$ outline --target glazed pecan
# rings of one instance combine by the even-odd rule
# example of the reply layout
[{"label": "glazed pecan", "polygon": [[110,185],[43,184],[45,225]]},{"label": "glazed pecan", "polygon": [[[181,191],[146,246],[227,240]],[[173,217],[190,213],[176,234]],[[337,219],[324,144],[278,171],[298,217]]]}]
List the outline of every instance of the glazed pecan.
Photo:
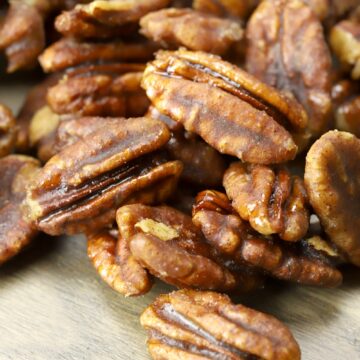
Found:
[{"label": "glazed pecan", "polygon": [[[41,82],[32,88],[27,94],[24,102],[16,119],[17,126],[18,130],[16,144],[16,150],[22,153],[28,153],[31,147],[29,140],[29,127],[32,119],[36,112],[42,108],[46,105],[46,95],[49,87],[57,83],[59,79],[60,74],[52,74]],[[44,121],[43,125],[47,124]]]},{"label": "glazed pecan", "polygon": [[225,194],[214,191],[206,191],[199,194],[193,213],[193,221],[196,226],[200,227],[208,242],[218,250],[222,255],[230,258],[242,265],[246,265],[262,271],[271,276],[283,280],[291,281],[302,284],[331,287],[339,286],[342,281],[342,274],[329,263],[308,256],[302,251],[302,247],[295,244],[288,244],[273,237],[266,237],[256,232],[236,214]]},{"label": "glazed pecan", "polygon": [[354,79],[360,79],[360,22],[357,22],[349,20],[344,20],[334,26],[331,31],[330,36],[330,44],[334,53],[336,54],[342,64],[347,68],[351,70],[351,77]]},{"label": "glazed pecan", "polygon": [[304,110],[295,100],[261,82],[251,75],[213,55],[200,52],[192,52],[184,50],[174,52],[159,52],[155,61],[149,63],[145,71],[142,84],[154,106],[161,112],[182,123],[187,131],[199,134],[202,138],[219,152],[235,156],[246,162],[267,164],[283,162],[295,158],[297,147],[289,131],[300,134],[307,124],[307,118]]},{"label": "glazed pecan", "polygon": [[54,72],[59,71],[85,63],[102,62],[112,62],[145,61],[151,59],[158,46],[149,42],[125,43],[118,40],[110,42],[80,42],[71,38],[65,38],[56,42],[49,47],[40,55],[39,60],[42,67],[45,72]]},{"label": "glazed pecan", "polygon": [[190,9],[180,9],[170,8],[151,13],[142,18],[140,22],[142,34],[166,47],[173,48],[184,46],[192,50],[198,50],[221,55],[227,52],[234,43],[242,39],[243,35],[243,31],[239,23],[231,20],[224,19]]},{"label": "glazed pecan", "polygon": [[331,89],[331,57],[325,41],[321,24],[311,9],[300,0],[267,0],[262,2],[253,14],[247,26],[246,33],[248,44],[246,63],[246,67],[248,71],[266,83],[294,96],[305,108],[309,117],[308,130],[299,141],[304,148],[307,144],[310,137],[316,137],[328,129],[332,114],[330,93]]},{"label": "glazed pecan", "polygon": [[325,231],[333,242],[342,250],[346,253],[349,260],[355,265],[360,266],[360,186],[360,140],[350,133],[335,131],[331,131],[322,136],[311,148],[307,155],[305,171],[305,183],[309,196],[310,203],[318,216]]},{"label": "glazed pecan", "polygon": [[113,123],[93,132],[64,149],[49,160],[31,185],[27,195],[26,203],[27,215],[37,223],[38,228],[51,235],[65,233],[90,232],[112,223],[115,217],[115,211],[121,204],[139,201],[145,203],[162,202],[172,191],[183,167],[179,161],[168,162],[161,152],[153,153],[167,143],[170,136],[168,129],[160,122],[146,118],[133,118],[120,123]]},{"label": "glazed pecan", "polygon": [[249,15],[258,4],[260,0],[199,0],[193,0],[193,7],[197,10],[213,14],[218,16],[227,17],[240,18],[244,19]]},{"label": "glazed pecan", "polygon": [[234,305],[226,295],[210,292],[203,292],[191,290],[182,290],[159,296],[142,314],[140,320],[141,324],[148,332],[147,348],[154,360],[165,360],[185,359],[192,360],[223,359],[240,360],[244,359],[253,360],[300,360],[300,349],[288,328],[278,320],[271,316],[251,309],[241,305]]},{"label": "glazed pecan", "polygon": [[0,158],[8,154],[13,150],[16,140],[17,132],[15,120],[12,113],[10,109],[0,103]]},{"label": "glazed pecan", "polygon": [[148,290],[147,271],[166,282],[179,287],[192,287],[206,289],[231,290],[237,286],[237,278],[228,270],[216,262],[211,248],[206,243],[201,233],[193,224],[190,217],[168,206],[152,207],[139,204],[135,204],[122,207],[117,212],[116,217],[119,228],[119,242],[117,246],[117,261],[120,267],[120,277],[128,283],[133,284],[133,288],[140,291],[126,294],[128,295],[138,295],[142,293],[140,284],[145,284]]},{"label": "glazed pecan", "polygon": [[293,176],[285,169],[272,169],[269,167],[261,165],[248,165],[237,162],[231,165],[225,172],[223,182],[226,192],[234,207],[242,219],[249,221],[251,226],[260,233],[265,235],[278,234],[283,240],[292,241],[297,241],[304,237],[308,231],[309,221],[308,201],[306,191],[302,179],[297,176]]},{"label": "glazed pecan", "polygon": [[57,84],[49,89],[47,95],[47,101],[53,111],[59,114],[77,114],[83,116],[116,116],[135,117],[144,115],[149,105],[149,102],[144,91],[140,85],[144,65],[138,64],[118,64],[87,65],[68,70]]},{"label": "glazed pecan", "polygon": [[21,155],[8,155],[0,160],[0,169],[1,177],[0,184],[1,188],[0,195],[0,265],[14,256],[26,246],[36,235],[37,231],[33,223],[26,218],[22,213],[21,208],[21,204],[26,195],[26,188],[29,181],[35,174],[40,165],[36,159]]}]

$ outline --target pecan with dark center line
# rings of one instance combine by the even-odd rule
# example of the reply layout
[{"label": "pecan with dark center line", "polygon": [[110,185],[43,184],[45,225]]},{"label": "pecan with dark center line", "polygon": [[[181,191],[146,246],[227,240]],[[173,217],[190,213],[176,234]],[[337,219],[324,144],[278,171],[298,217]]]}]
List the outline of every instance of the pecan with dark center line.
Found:
[{"label": "pecan with dark center line", "polygon": [[226,192],[234,207],[242,219],[249,221],[251,226],[260,233],[265,235],[278,234],[283,240],[292,241],[298,241],[306,235],[309,227],[309,215],[307,194],[302,179],[296,176],[292,176],[286,169],[272,169],[269,167],[261,165],[248,165],[238,162],[232,164],[225,173],[223,181]]},{"label": "pecan with dark center line", "polygon": [[0,103],[0,158],[10,153],[13,149],[16,141],[17,131],[15,119],[10,109]]},{"label": "pecan with dark center line", "polygon": [[169,162],[161,152],[155,152],[166,144],[170,136],[168,129],[160,122],[146,118],[135,118],[119,123],[114,123],[93,132],[64,149],[49,160],[31,185],[26,200],[28,216],[35,221],[39,229],[52,235],[67,233],[89,232],[110,224],[115,218],[115,210],[123,204],[134,202],[150,203],[163,201],[172,193],[182,169],[181,163],[177,161]]},{"label": "pecan with dark center line", "polygon": [[148,331],[148,349],[153,359],[160,360],[186,359],[191,360],[229,359],[234,360],[300,360],[300,349],[288,328],[272,316],[253,310],[242,305],[234,305],[227,296],[212,292],[203,292],[191,290],[181,290],[160,296],[142,314],[140,319],[141,325]]},{"label": "pecan with dark center line", "polygon": [[256,232],[233,211],[226,195],[215,191],[206,191],[199,194],[193,212],[193,223],[201,228],[209,244],[215,247],[221,254],[234,260],[239,264],[252,267],[276,278],[304,284],[329,287],[334,287],[340,285],[342,281],[342,274],[329,263],[307,256],[297,244],[288,244],[273,237],[266,237]]},{"label": "pecan with dark center line", "polygon": [[142,84],[154,106],[162,113],[183,124],[186,130],[198,134],[213,147],[222,153],[236,156],[245,162],[268,164],[284,162],[294,158],[297,152],[297,147],[291,134],[300,134],[307,124],[307,117],[301,105],[294,100],[261,82],[251,75],[213,55],[197,52],[181,50],[175,52],[159,52],[155,61],[149,63],[145,71]]}]

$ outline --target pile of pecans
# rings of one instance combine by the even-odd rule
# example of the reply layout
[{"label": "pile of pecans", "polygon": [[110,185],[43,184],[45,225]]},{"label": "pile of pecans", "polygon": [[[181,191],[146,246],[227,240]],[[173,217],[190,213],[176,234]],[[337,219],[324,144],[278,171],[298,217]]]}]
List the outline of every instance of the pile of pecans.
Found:
[{"label": "pile of pecans", "polygon": [[342,283],[342,275],[337,267],[347,262],[360,267],[360,6],[358,0],[87,0],[10,0],[0,27],[0,47],[8,57],[8,72],[40,66],[47,76],[31,90],[16,120],[6,105],[0,105],[0,264],[18,254],[40,231],[50,235],[85,233],[88,243],[88,256],[102,279],[123,296],[137,296],[150,291],[154,277],[182,289],[160,297],[141,315],[141,323],[148,331],[148,349],[154,359],[241,359],[300,360],[300,349],[288,329],[276,319],[240,305],[233,305],[227,296],[214,292],[239,293],[261,288],[268,277],[314,286],[335,287]]}]

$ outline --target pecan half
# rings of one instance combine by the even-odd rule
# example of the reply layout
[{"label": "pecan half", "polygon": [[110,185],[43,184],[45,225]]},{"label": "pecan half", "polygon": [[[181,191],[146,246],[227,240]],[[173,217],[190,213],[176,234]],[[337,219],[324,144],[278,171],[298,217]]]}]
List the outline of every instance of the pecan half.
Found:
[{"label": "pecan half", "polygon": [[175,48],[184,46],[192,50],[199,50],[220,55],[226,53],[234,43],[241,40],[243,36],[243,31],[239,23],[231,20],[224,19],[190,9],[180,9],[170,8],[151,13],[142,18],[140,22],[142,34],[166,47]]},{"label": "pecan half", "polygon": [[84,116],[116,116],[135,117],[144,115],[149,105],[149,102],[144,91],[140,85],[144,65],[138,64],[103,64],[99,65],[91,65],[83,66],[67,71],[62,79],[54,86],[49,89],[47,95],[47,101],[53,111],[59,114],[76,114]]},{"label": "pecan half", "polygon": [[309,151],[306,159],[305,176],[305,183],[309,196],[310,203],[318,216],[325,231],[336,245],[347,254],[349,260],[355,265],[360,266],[360,220],[359,216],[360,210],[360,140],[350,133],[335,131],[331,131],[322,136],[318,141],[316,141]]},{"label": "pecan half", "polygon": [[39,60],[42,67],[45,72],[54,72],[59,71],[85,63],[92,62],[110,62],[145,61],[151,59],[154,52],[158,49],[158,45],[149,42],[125,43],[120,41],[104,42],[100,43],[96,42],[80,42],[71,38],[65,38],[56,42],[49,47],[40,55]]},{"label": "pecan half", "polygon": [[320,22],[311,9],[300,0],[267,0],[262,2],[253,14],[247,26],[246,33],[248,44],[246,66],[248,71],[266,83],[294,96],[305,108],[309,116],[308,131],[302,140],[302,147],[306,147],[309,137],[316,137],[329,128],[332,114],[330,93],[331,89],[331,57],[323,34],[323,30]]},{"label": "pecan half", "polygon": [[140,201],[145,203],[162,202],[172,191],[183,167],[179,161],[167,162],[166,158],[160,153],[150,154],[163,146],[168,140],[170,135],[168,129],[160,122],[146,118],[133,118],[121,123],[113,123],[92,133],[67,147],[49,160],[29,189],[26,201],[28,216],[36,221],[38,228],[51,235],[67,233],[87,232],[98,229],[109,224],[114,220],[116,210],[121,204]]},{"label": "pecan half", "polygon": [[288,328],[278,320],[271,316],[240,305],[234,305],[226,295],[210,292],[203,292],[191,290],[182,290],[159,296],[142,314],[140,319],[141,325],[148,331],[148,349],[153,359],[158,360],[188,359],[190,360],[225,359],[240,360],[244,359],[251,360],[295,360],[300,359],[300,349]]},{"label": "pecan half", "polygon": [[336,54],[342,64],[351,70],[351,77],[354,79],[360,79],[360,22],[357,22],[349,20],[344,20],[334,26],[331,31],[330,36],[330,44],[334,53]]},{"label": "pecan half", "polygon": [[342,281],[342,274],[330,264],[319,259],[314,259],[306,256],[301,247],[296,244],[288,244],[273,237],[266,237],[256,232],[234,212],[226,195],[213,191],[206,191],[199,194],[193,213],[193,223],[201,228],[209,244],[215,247],[222,255],[227,256],[242,265],[246,265],[263,271],[267,274],[278,279],[291,281],[302,284],[331,287],[339,286]]},{"label": "pecan half", "polygon": [[265,235],[278,234],[283,240],[292,241],[300,240],[307,233],[309,226],[309,220],[308,201],[306,191],[302,179],[297,176],[292,176],[286,169],[271,169],[270,167],[259,165],[248,165],[238,162],[233,164],[225,171],[223,182],[226,192],[234,207],[242,219],[249,221],[251,226],[260,233]]},{"label": "pecan half", "polygon": [[0,158],[8,154],[13,150],[16,140],[17,131],[16,126],[15,119],[10,109],[4,105],[0,104]]},{"label": "pecan half", "polygon": [[33,223],[24,216],[21,210],[21,204],[26,195],[26,188],[30,180],[35,174],[40,165],[36,159],[21,155],[10,155],[0,159],[0,171],[1,175],[0,186],[1,186],[0,197],[0,265],[14,256],[26,246],[36,235],[37,231]]},{"label": "pecan half", "polygon": [[117,212],[116,218],[119,229],[119,240],[117,252],[117,257],[120,268],[121,278],[133,284],[135,289],[141,288],[137,283],[138,279],[142,279],[141,284],[149,283],[143,278],[148,276],[145,269],[155,276],[170,284],[180,287],[192,287],[206,289],[231,290],[237,286],[237,279],[231,272],[216,262],[211,249],[206,243],[201,233],[193,224],[190,217],[168,206],[152,207],[139,204],[135,204],[122,207]]},{"label": "pecan half", "polygon": [[261,82],[251,75],[213,55],[197,52],[180,50],[176,52],[159,52],[155,61],[149,63],[145,71],[142,84],[153,104],[161,112],[182,123],[187,131],[194,132],[198,134],[213,147],[222,153],[236,156],[246,162],[267,164],[283,162],[295,158],[297,147],[288,129],[295,133],[300,132],[306,127],[307,118],[303,109],[294,99],[290,98]]}]

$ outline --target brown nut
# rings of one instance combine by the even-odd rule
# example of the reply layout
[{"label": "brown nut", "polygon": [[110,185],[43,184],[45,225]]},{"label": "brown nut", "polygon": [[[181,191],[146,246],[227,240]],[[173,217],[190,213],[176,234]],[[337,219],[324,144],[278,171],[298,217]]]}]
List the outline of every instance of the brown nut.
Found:
[{"label": "brown nut", "polygon": [[223,359],[240,360],[244,359],[255,360],[259,359],[274,360],[300,360],[300,349],[288,328],[278,320],[271,316],[240,305],[234,305],[226,295],[210,292],[203,292],[191,290],[182,290],[159,296],[142,314],[140,320],[141,324],[148,332],[147,348],[154,360],[172,360],[179,359],[198,360]]},{"label": "brown nut", "polygon": [[334,26],[331,31],[329,40],[332,49],[343,65],[351,70],[351,77],[354,79],[360,79],[360,23],[354,21],[348,20],[344,20]]},{"label": "brown nut", "polygon": [[8,154],[13,150],[16,140],[17,131],[16,126],[15,119],[10,109],[0,103],[0,158]]},{"label": "brown nut", "polygon": [[71,38],[64,38],[54,43],[49,47],[40,55],[39,60],[42,67],[45,72],[54,72],[59,71],[85,63],[100,62],[113,62],[144,61],[148,60],[152,57],[154,52],[158,49],[158,45],[149,42],[127,43],[119,41],[97,43],[99,42],[80,42]]},{"label": "brown nut", "polygon": [[340,130],[349,132],[353,134],[358,137],[360,137],[360,95],[356,95],[347,99],[335,109],[335,127]]},{"label": "brown nut", "polygon": [[234,207],[242,219],[249,221],[251,226],[258,232],[265,235],[278,234],[281,239],[288,241],[298,241],[306,235],[309,227],[309,219],[308,200],[305,188],[302,179],[297,176],[292,176],[286,169],[272,169],[269,167],[261,165],[248,165],[237,162],[231,165],[225,172],[223,182],[226,192]]},{"label": "brown nut", "polygon": [[32,184],[28,192],[26,201],[28,216],[36,222],[38,228],[51,235],[66,233],[90,232],[111,224],[115,217],[115,210],[123,204],[139,201],[145,203],[162,202],[172,193],[182,169],[181,163],[177,161],[167,162],[166,158],[160,153],[152,153],[165,145],[170,136],[168,129],[160,122],[146,118],[135,118],[119,123],[112,123],[88,135],[67,147],[48,161]]},{"label": "brown nut", "polygon": [[290,98],[261,82],[251,75],[213,55],[197,52],[181,50],[175,52],[159,52],[155,61],[149,63],[145,71],[142,84],[154,106],[162,113],[183,124],[186,130],[198,134],[209,144],[221,153],[233,155],[246,162],[266,164],[280,163],[294,158],[297,152],[297,146],[288,130],[294,133],[300,132],[307,126],[307,118],[304,110],[294,99]]},{"label": "brown nut", "polygon": [[89,65],[80,67],[67,71],[62,79],[54,86],[49,89],[47,95],[47,101],[52,110],[59,114],[77,114],[81,116],[116,116],[135,117],[144,115],[148,108],[149,102],[144,91],[140,86],[144,65],[138,64],[103,64],[99,65]]},{"label": "brown nut", "polygon": [[1,185],[0,198],[0,265],[14,256],[22,250],[36,235],[37,231],[33,223],[24,216],[21,210],[21,205],[26,195],[26,188],[30,180],[35,174],[40,165],[36,159],[21,155],[8,155],[0,160]]},{"label": "brown nut", "polygon": [[300,0],[267,0],[262,2],[253,14],[247,26],[246,33],[248,44],[246,66],[248,71],[266,83],[294,96],[305,108],[309,117],[307,134],[303,134],[303,139],[299,140],[303,149],[311,137],[315,138],[329,128],[332,114],[330,93],[331,89],[331,57],[323,34],[323,30],[320,22],[310,8]]},{"label": "brown nut", "polygon": [[199,194],[193,212],[193,221],[196,226],[200,227],[208,242],[218,250],[220,254],[235,260],[238,264],[249,266],[262,271],[271,276],[279,279],[304,284],[328,287],[334,287],[340,285],[342,281],[342,274],[330,264],[321,260],[308,257],[301,251],[301,247],[294,244],[288,244],[273,237],[266,237],[256,232],[236,214],[231,209],[230,202],[224,194],[213,191],[206,191]]},{"label": "brown nut", "polygon": [[310,203],[318,216],[325,231],[338,248],[347,254],[349,261],[360,267],[360,220],[359,216],[360,210],[360,140],[350,133],[335,131],[330,131],[317,140],[309,151],[306,159],[305,176],[305,183],[309,196]]},{"label": "brown nut", "polygon": [[141,28],[141,33],[150,39],[155,41],[166,47],[173,48],[184,46],[191,50],[198,50],[221,55],[226,53],[234,43],[241,40],[243,36],[243,31],[239,23],[235,21],[224,19],[190,9],[180,9],[170,8],[151,13],[142,18],[140,22]]},{"label": "brown nut", "polygon": [[[206,243],[201,233],[193,224],[190,217],[168,206],[152,207],[139,204],[135,204],[122,207],[117,211],[116,218],[119,229],[119,241],[117,251],[117,257],[120,268],[121,277],[132,285],[134,289],[142,289],[137,283],[138,279],[142,279],[141,284],[148,284],[144,277],[148,276],[144,270],[145,268],[153,275],[170,284],[180,287],[192,287],[206,289],[231,290],[237,286],[237,279],[230,271],[216,262],[211,249]],[[136,293],[130,295],[139,295],[143,291]]]},{"label": "brown nut", "polygon": [[7,71],[10,73],[20,69],[25,69],[34,67],[37,63],[37,58],[45,46],[45,37],[43,19],[41,12],[34,6],[23,1],[10,1],[10,6],[5,20],[0,29],[0,50],[5,50],[8,61]]}]

